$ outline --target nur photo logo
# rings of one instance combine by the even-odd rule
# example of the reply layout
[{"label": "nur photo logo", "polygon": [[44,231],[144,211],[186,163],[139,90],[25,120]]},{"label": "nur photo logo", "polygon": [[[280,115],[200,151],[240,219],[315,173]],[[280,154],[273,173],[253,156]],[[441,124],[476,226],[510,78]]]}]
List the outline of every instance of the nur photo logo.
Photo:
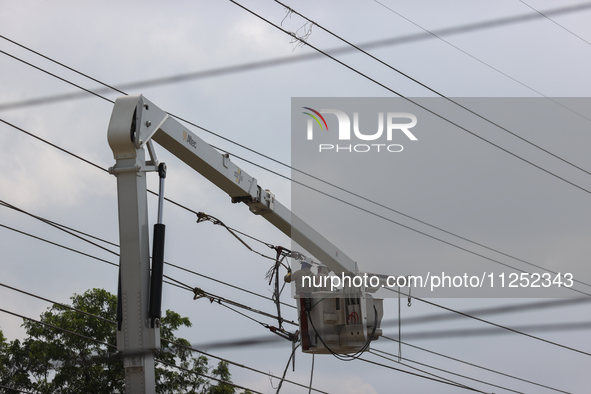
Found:
[{"label": "nur photo logo", "polygon": [[322,109],[318,111],[309,107],[302,107],[310,112],[301,112],[308,116],[307,123],[307,140],[314,140],[314,133],[315,123],[321,131],[329,132],[328,124],[323,114],[331,114],[335,116],[338,123],[338,133],[334,134],[334,139],[341,141],[349,141],[353,140],[370,141],[375,143],[346,144],[342,143],[319,143],[318,148],[320,153],[329,151],[336,152],[363,153],[372,151],[379,152],[389,152],[393,153],[402,152],[404,148],[401,144],[391,143],[394,135],[403,134],[411,141],[417,141],[416,136],[409,130],[417,125],[417,118],[414,114],[403,112],[387,112],[384,116],[384,112],[377,112],[377,131],[369,133],[360,131],[360,117],[359,112],[353,112],[353,123],[346,112],[336,109]]}]

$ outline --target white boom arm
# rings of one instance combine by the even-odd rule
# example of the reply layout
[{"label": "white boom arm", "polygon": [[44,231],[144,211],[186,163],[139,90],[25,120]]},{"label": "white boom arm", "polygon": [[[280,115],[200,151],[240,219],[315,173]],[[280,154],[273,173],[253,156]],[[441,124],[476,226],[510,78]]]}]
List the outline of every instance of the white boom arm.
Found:
[{"label": "white boom arm", "polygon": [[[231,161],[229,155],[220,153],[162,110],[142,96],[127,96],[116,99],[108,130],[108,141],[117,163],[109,171],[117,177],[119,216],[120,248],[120,284],[118,300],[118,316],[117,345],[119,350],[123,351],[127,394],[143,394],[155,392],[154,361],[153,349],[160,348],[159,311],[150,310],[150,257],[147,206],[146,171],[158,171],[158,164],[151,140],[155,141],[228,194],[234,202],[245,202],[252,212],[263,217],[333,271],[336,275],[358,274],[356,263],[329,241],[276,200],[271,192],[260,187],[256,179],[243,171]],[[145,147],[149,152],[151,160],[146,162]],[[365,322],[362,333],[366,334]]]},{"label": "white boom arm", "polygon": [[[319,233],[299,218],[279,202],[275,200],[274,195],[257,184],[257,180],[242,170],[231,161],[228,154],[222,154],[194,134],[179,122],[142,96],[125,96],[117,99],[111,122],[117,117],[123,121],[124,129],[109,130],[109,143],[115,154],[116,159],[135,155],[138,148],[142,148],[152,139],[228,194],[232,198],[232,202],[245,202],[253,213],[260,215],[326,265],[336,274],[357,274],[355,262]],[[133,136],[131,126],[135,117],[136,131]]]}]

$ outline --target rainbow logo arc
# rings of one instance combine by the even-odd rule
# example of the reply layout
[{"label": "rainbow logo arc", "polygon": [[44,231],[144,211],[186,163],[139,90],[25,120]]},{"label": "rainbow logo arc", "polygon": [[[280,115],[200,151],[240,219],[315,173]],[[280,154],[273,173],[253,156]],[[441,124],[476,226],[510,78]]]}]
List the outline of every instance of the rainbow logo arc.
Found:
[{"label": "rainbow logo arc", "polygon": [[[323,116],[317,111],[311,108],[307,107],[301,107],[308,110],[312,112],[320,118],[324,124],[325,127],[328,132],[328,127],[326,122]],[[301,112],[313,118],[319,125],[322,130],[323,128],[322,124],[320,121],[317,117],[312,114],[308,112]]]}]

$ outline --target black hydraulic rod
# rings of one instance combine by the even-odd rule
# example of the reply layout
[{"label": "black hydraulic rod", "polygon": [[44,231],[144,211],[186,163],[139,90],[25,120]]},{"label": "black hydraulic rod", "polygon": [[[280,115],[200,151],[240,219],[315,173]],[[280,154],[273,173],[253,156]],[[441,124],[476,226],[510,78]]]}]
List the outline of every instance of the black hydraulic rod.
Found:
[{"label": "black hydraulic rod", "polygon": [[150,291],[149,310],[149,317],[153,328],[157,320],[161,318],[162,289],[163,281],[164,250],[165,242],[165,226],[162,222],[162,213],[164,198],[164,180],[166,176],[166,165],[162,162],[158,168],[160,180],[158,208],[158,218],[157,222],[154,226],[153,239],[152,266],[151,275]]}]

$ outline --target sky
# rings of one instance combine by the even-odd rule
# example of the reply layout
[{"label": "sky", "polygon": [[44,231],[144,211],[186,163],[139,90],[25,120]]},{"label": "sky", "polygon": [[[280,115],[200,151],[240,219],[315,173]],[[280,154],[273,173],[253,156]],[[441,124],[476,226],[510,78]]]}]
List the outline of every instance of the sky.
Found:
[{"label": "sky", "polygon": [[[222,137],[188,125],[203,140],[231,154],[231,159],[359,264],[361,268],[408,274],[423,264],[437,262],[441,270],[461,262],[477,273],[511,271],[493,262],[320,195],[306,192],[282,178],[244,161],[240,157],[430,235],[523,270],[532,270],[519,261],[470,243],[297,174],[281,165],[227,141],[234,141],[281,162],[301,166],[313,174],[432,225],[548,269],[575,271],[582,282],[591,282],[584,268],[591,254],[588,201],[591,188],[589,175],[453,107],[429,90],[355,50],[334,52],[337,59],[391,89],[387,89],[307,46],[295,45],[293,38],[229,1],[58,2],[3,1],[0,19],[0,118],[107,169],[115,163],[106,137],[113,104],[21,62],[15,57],[94,92],[101,85],[15,44],[20,44],[127,93],[142,94],[158,106]],[[347,45],[322,30],[319,25],[355,44],[365,44],[371,54],[427,86],[504,125],[517,134],[589,172],[589,137],[585,127],[589,113],[591,34],[588,22],[591,7],[567,8],[580,2],[548,0],[456,1],[300,1],[287,4],[316,23],[306,41],[325,52]],[[27,211],[115,243],[119,241],[115,177],[31,137],[5,123],[0,123],[0,146],[2,161],[0,199]],[[416,144],[404,141],[405,152],[373,161],[350,156],[350,169],[343,171],[335,156],[312,157],[296,149],[294,129],[294,97],[327,104],[330,98],[369,98],[389,100],[398,96],[390,90],[428,102],[430,108],[555,175],[549,174],[448,124],[422,122],[426,116],[407,102],[404,112],[419,113]],[[402,299],[402,340],[417,346],[567,392],[585,393],[590,386],[591,356],[517,334],[416,338],[417,332],[491,328],[486,324],[465,318],[437,318],[414,324],[412,318],[449,313],[415,299],[409,308]],[[117,268],[2,227],[2,283],[63,303],[93,287],[116,292]],[[271,291],[264,277],[272,262],[250,252],[222,227],[196,222],[195,215],[168,203],[163,210],[167,230],[166,261],[270,297]],[[196,211],[204,211],[237,229],[273,245],[292,246],[289,239],[241,204],[231,204],[228,196],[156,144],[158,158],[168,165],[165,196]],[[314,359],[313,387],[332,393],[458,393],[466,390],[361,361],[342,362],[326,354]],[[272,335],[258,324],[205,299],[193,300],[193,293],[165,285],[162,305],[190,318],[194,325],[178,334],[196,345]],[[483,316],[485,320],[510,327],[587,322],[591,311],[589,303]],[[542,393],[554,391],[403,346],[402,357],[521,392]],[[212,353],[281,377],[291,351],[289,342],[209,350]],[[0,207],[0,224],[115,262],[113,255],[5,207]],[[164,273],[182,282],[273,314],[276,308],[270,302],[168,266]],[[427,299],[454,310],[471,311],[497,306],[528,304],[544,300],[497,294],[491,299],[474,292],[465,297]],[[298,36],[311,25],[274,1],[243,1],[242,5]],[[36,319],[50,304],[0,286],[0,307]],[[587,353],[591,352],[589,330],[530,332],[540,337]],[[233,382],[263,392],[275,392],[267,377],[232,366]],[[495,105],[516,98],[531,98],[535,104],[524,118],[508,117]],[[312,356],[299,352],[287,378],[309,384]],[[0,328],[8,339],[24,338],[21,319],[2,313]],[[508,391],[414,364],[430,372],[489,393]],[[384,322],[398,318],[397,299],[385,299]],[[398,344],[382,339],[372,343],[372,349],[398,354]],[[193,77],[162,84],[132,83],[189,74]],[[413,372],[399,363],[368,354],[366,359]],[[156,221],[156,198],[148,195],[150,223]],[[285,383],[281,393],[301,393],[307,390]],[[397,324],[383,327],[385,335],[398,337]],[[247,243],[266,254],[273,252],[252,239]],[[157,190],[157,175],[149,174],[149,189]],[[543,12],[562,9],[546,19],[528,6]],[[113,101],[120,93],[101,90],[103,96]],[[292,308],[283,307],[286,317],[298,319]]]}]

